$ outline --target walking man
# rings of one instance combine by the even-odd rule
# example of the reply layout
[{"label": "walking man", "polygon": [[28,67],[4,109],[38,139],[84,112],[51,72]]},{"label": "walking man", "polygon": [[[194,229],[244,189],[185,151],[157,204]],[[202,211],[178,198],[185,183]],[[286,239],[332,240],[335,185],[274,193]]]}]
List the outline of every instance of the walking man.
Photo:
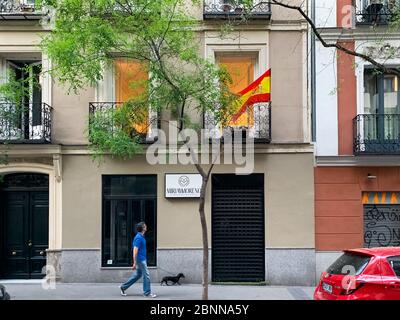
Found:
[{"label": "walking man", "polygon": [[133,241],[133,264],[132,269],[136,270],[128,280],[128,281],[120,286],[121,294],[123,297],[128,295],[124,292],[143,276],[143,288],[144,296],[154,298],[157,296],[151,292],[150,277],[149,271],[147,266],[146,255],[146,240],[144,236],[147,230],[147,225],[143,222],[139,222],[136,226],[137,233]]}]

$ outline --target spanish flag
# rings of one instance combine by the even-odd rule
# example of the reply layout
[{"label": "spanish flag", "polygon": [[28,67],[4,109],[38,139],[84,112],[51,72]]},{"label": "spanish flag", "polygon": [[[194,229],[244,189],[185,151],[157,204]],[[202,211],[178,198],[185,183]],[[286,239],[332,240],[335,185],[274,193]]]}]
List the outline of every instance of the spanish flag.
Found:
[{"label": "spanish flag", "polygon": [[237,121],[242,114],[245,113],[249,106],[251,106],[256,103],[269,102],[271,101],[271,69],[268,70],[256,80],[238,94],[239,97],[236,102],[238,111],[233,115],[233,122]]}]

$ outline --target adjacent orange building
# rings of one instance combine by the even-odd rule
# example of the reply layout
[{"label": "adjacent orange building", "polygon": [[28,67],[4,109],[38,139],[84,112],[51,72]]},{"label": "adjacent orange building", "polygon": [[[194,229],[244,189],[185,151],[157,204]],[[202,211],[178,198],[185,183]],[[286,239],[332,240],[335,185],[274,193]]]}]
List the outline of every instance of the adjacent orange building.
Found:
[{"label": "adjacent orange building", "polygon": [[[399,202],[400,180],[400,103],[399,79],[397,76],[377,72],[372,65],[358,58],[336,50],[324,48],[317,40],[315,44],[315,107],[316,151],[315,174],[315,218],[317,275],[326,268],[343,249],[359,247],[400,246],[400,206]],[[327,1],[316,8],[316,19],[324,39],[331,43],[335,42],[349,49],[364,53],[383,63],[393,66],[400,66],[400,55],[394,54],[387,56],[384,51],[375,49],[384,47],[395,52],[399,47],[400,35],[391,32],[391,37],[382,44],[377,42],[387,32],[393,10],[399,1],[362,1],[341,0],[343,1]]]}]

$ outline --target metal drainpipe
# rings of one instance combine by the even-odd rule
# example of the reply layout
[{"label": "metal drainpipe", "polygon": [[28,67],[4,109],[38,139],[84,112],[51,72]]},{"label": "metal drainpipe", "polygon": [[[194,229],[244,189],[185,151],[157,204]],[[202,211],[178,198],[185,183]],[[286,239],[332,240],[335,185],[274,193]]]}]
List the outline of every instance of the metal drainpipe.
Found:
[{"label": "metal drainpipe", "polygon": [[[316,37],[313,31],[311,29],[311,107],[312,129],[312,142],[316,142],[316,47],[315,45]],[[315,23],[315,12],[315,0],[311,0],[311,18],[314,23]]]}]

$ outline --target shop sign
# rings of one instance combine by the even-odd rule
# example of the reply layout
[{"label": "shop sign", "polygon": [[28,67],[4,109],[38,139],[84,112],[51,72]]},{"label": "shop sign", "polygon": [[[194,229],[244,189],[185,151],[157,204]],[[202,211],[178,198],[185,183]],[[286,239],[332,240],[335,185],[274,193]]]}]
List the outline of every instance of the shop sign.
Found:
[{"label": "shop sign", "polygon": [[165,198],[199,198],[201,189],[202,182],[202,178],[200,174],[165,174]]}]

